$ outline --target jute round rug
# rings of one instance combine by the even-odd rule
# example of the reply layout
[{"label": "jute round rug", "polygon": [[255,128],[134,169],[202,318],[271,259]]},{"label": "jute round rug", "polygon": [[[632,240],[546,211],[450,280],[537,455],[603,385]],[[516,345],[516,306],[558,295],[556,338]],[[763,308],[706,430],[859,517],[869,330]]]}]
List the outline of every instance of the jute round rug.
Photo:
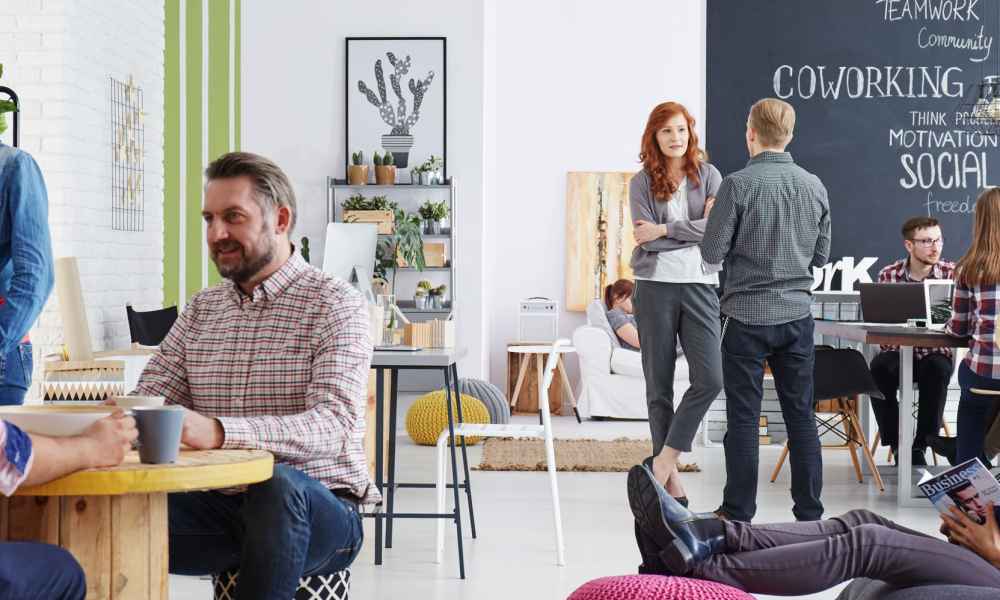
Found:
[{"label": "jute round rug", "polygon": [[[621,438],[614,440],[574,439],[554,441],[557,471],[625,472],[651,454],[651,441]],[[482,460],[477,469],[487,471],[546,471],[546,464],[543,439],[490,438],[485,441]],[[697,464],[679,464],[680,472],[697,472],[701,470]]]}]

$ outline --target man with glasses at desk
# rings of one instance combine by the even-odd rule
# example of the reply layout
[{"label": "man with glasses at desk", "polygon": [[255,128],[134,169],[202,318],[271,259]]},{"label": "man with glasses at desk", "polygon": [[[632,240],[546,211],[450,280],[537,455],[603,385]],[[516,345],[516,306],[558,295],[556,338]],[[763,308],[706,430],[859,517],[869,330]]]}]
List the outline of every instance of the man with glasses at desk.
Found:
[{"label": "man with glasses at desk", "polygon": [[[917,423],[912,452],[912,464],[916,466],[926,465],[925,454],[928,436],[936,435],[942,421],[948,385],[954,368],[952,348],[916,348],[914,350],[914,374],[919,394]],[[943,236],[938,220],[930,217],[914,217],[907,220],[900,229],[908,256],[884,267],[879,274],[878,283],[919,282],[930,279],[953,279],[956,264],[941,259]],[[882,346],[879,354],[874,357],[870,366],[875,382],[886,399],[870,399],[879,428],[882,445],[891,447],[895,456],[898,442],[898,395],[900,359],[898,346]]]}]

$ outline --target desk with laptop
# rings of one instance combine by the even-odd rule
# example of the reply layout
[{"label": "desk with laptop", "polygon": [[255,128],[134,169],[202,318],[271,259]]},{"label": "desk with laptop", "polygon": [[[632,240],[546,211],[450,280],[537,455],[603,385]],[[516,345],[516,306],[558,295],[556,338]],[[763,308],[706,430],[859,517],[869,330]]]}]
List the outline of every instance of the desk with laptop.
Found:
[{"label": "desk with laptop", "polygon": [[967,339],[950,336],[943,331],[948,312],[940,309],[945,304],[950,305],[954,282],[947,280],[929,280],[921,283],[868,283],[860,285],[861,321],[844,321],[816,320],[816,333],[864,344],[870,347],[882,345],[895,345],[900,347],[899,426],[899,447],[896,455],[898,468],[897,502],[899,506],[927,506],[923,494],[915,487],[911,453],[914,430],[913,411],[901,407],[912,407],[915,400],[913,381],[913,347],[966,347]]}]

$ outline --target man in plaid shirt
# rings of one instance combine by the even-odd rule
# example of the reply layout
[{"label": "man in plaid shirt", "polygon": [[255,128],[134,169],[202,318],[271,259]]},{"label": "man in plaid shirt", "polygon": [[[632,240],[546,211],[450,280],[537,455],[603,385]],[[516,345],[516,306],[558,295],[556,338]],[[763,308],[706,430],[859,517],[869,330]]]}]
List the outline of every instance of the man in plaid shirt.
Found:
[{"label": "man in plaid shirt", "polygon": [[237,596],[243,600],[293,598],[300,577],[344,570],[360,551],[363,536],[358,504],[378,501],[379,495],[369,476],[363,445],[368,374],[372,352],[366,299],[347,283],[311,267],[294,251],[289,239],[297,217],[294,193],[285,173],[268,159],[248,153],[229,153],[207,166],[203,215],[211,257],[226,281],[193,296],[142,375],[136,394],[162,395],[187,409],[181,441],[194,448],[264,449],[273,453],[277,462],[271,479],[241,491],[177,493],[169,496],[170,572],[198,576],[239,568]]},{"label": "man in plaid shirt", "polygon": [[[912,453],[913,465],[926,465],[925,454],[928,436],[936,435],[942,421],[948,386],[954,367],[952,348],[915,348],[913,371],[919,394],[918,415]],[[953,279],[956,264],[941,259],[943,236],[938,220],[930,217],[914,217],[904,222],[901,232],[908,256],[884,267],[879,274],[879,283],[920,282],[926,279]],[[871,373],[885,400],[870,399],[879,428],[882,445],[890,446],[895,456],[898,440],[898,424],[899,346],[882,346],[882,350],[871,362]]]}]

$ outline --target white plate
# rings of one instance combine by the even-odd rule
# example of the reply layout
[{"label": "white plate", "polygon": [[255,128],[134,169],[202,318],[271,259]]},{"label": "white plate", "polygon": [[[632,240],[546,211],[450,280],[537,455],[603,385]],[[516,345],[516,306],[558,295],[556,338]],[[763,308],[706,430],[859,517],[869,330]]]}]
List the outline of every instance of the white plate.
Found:
[{"label": "white plate", "polygon": [[57,407],[35,406],[22,406],[18,407],[0,407],[0,418],[12,423],[26,432],[55,437],[62,437],[78,435],[93,423],[117,410],[115,407]]},{"label": "white plate", "polygon": [[115,396],[110,399],[117,406],[126,410],[142,407],[159,407],[164,405],[166,399],[162,396]]}]

